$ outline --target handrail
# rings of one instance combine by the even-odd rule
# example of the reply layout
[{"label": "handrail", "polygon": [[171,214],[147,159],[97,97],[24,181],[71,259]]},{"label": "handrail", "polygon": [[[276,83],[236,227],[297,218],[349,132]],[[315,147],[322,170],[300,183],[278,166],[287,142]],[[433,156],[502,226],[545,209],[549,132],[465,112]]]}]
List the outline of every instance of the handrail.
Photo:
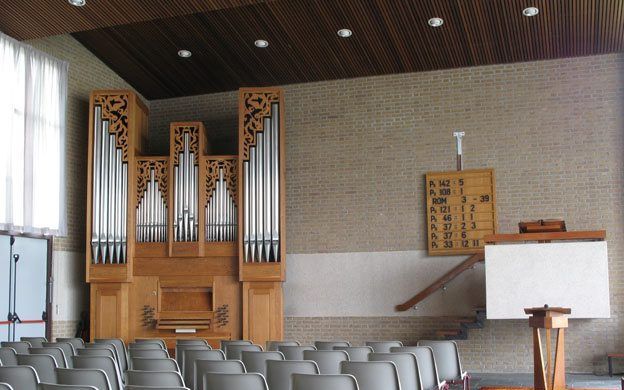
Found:
[{"label": "handrail", "polygon": [[400,311],[406,311],[439,289],[465,271],[472,268],[477,263],[484,261],[484,251],[479,252],[474,254],[441,277],[429,286],[404,303],[400,304],[395,307],[395,310]]},{"label": "handrail", "polygon": [[598,230],[596,231],[579,231],[557,232],[522,233],[506,234],[500,234],[488,235],[484,237],[484,242],[487,244],[501,242],[537,241],[552,241],[581,240],[596,240],[601,241],[606,239],[606,230]]}]

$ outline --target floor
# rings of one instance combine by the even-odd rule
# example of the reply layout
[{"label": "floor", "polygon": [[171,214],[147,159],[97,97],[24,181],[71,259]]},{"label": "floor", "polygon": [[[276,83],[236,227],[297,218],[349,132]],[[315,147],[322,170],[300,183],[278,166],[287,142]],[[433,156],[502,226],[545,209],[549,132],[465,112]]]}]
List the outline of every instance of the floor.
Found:
[{"label": "floor", "polygon": [[[533,374],[514,374],[482,373],[471,373],[471,389],[478,389],[487,386],[507,386],[532,387],[533,383]],[[566,382],[569,388],[602,388],[621,389],[620,377],[615,375],[612,377],[606,376],[599,376],[588,374],[568,374],[566,377]]]}]

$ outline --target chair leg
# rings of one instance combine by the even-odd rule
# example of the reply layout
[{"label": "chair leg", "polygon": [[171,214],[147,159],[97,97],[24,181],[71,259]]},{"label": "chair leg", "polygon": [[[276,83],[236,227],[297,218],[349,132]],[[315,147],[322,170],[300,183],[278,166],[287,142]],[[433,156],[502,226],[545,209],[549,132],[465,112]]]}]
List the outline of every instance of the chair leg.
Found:
[{"label": "chair leg", "polygon": [[470,390],[471,384],[471,378],[470,374],[467,373],[464,377],[463,380],[463,389],[466,390]]},{"label": "chair leg", "polygon": [[608,357],[608,372],[610,377],[614,376],[613,375],[612,358],[613,357]]}]

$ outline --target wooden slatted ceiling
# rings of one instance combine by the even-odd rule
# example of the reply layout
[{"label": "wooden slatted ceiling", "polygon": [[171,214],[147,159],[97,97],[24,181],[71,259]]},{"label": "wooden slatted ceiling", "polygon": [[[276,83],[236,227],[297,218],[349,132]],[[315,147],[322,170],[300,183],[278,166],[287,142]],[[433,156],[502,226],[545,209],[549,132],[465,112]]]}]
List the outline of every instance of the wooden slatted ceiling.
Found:
[{"label": "wooden slatted ceiling", "polygon": [[82,7],[76,7],[69,4],[67,0],[29,0],[25,1],[9,0],[0,0],[0,31],[20,40],[30,39],[132,23],[222,9],[252,4],[268,0],[87,0],[86,5]]},{"label": "wooden slatted ceiling", "polygon": [[[271,2],[78,33],[73,35],[148,98],[161,98],[224,91],[251,85],[274,85],[385,74],[588,55],[622,51],[624,43],[624,0],[462,0],[276,0]],[[528,6],[537,6],[541,12],[535,17],[524,17],[521,11]],[[443,17],[444,25],[438,28],[428,27],[427,20],[434,16]],[[354,35],[347,39],[339,38],[335,32],[342,27],[353,29]],[[267,39],[271,44],[265,49],[258,49],[252,43],[259,38]],[[176,53],[181,47],[194,53],[190,59],[180,59]]]}]

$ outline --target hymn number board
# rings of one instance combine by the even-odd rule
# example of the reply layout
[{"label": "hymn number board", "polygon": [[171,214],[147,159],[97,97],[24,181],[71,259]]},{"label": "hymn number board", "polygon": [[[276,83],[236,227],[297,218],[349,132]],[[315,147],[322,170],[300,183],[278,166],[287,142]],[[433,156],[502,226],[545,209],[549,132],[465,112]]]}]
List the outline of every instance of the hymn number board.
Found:
[{"label": "hymn number board", "polygon": [[489,169],[426,173],[428,244],[429,255],[439,255],[472,254],[484,248],[483,236],[496,233],[497,225],[495,198],[495,186],[494,171]]}]

